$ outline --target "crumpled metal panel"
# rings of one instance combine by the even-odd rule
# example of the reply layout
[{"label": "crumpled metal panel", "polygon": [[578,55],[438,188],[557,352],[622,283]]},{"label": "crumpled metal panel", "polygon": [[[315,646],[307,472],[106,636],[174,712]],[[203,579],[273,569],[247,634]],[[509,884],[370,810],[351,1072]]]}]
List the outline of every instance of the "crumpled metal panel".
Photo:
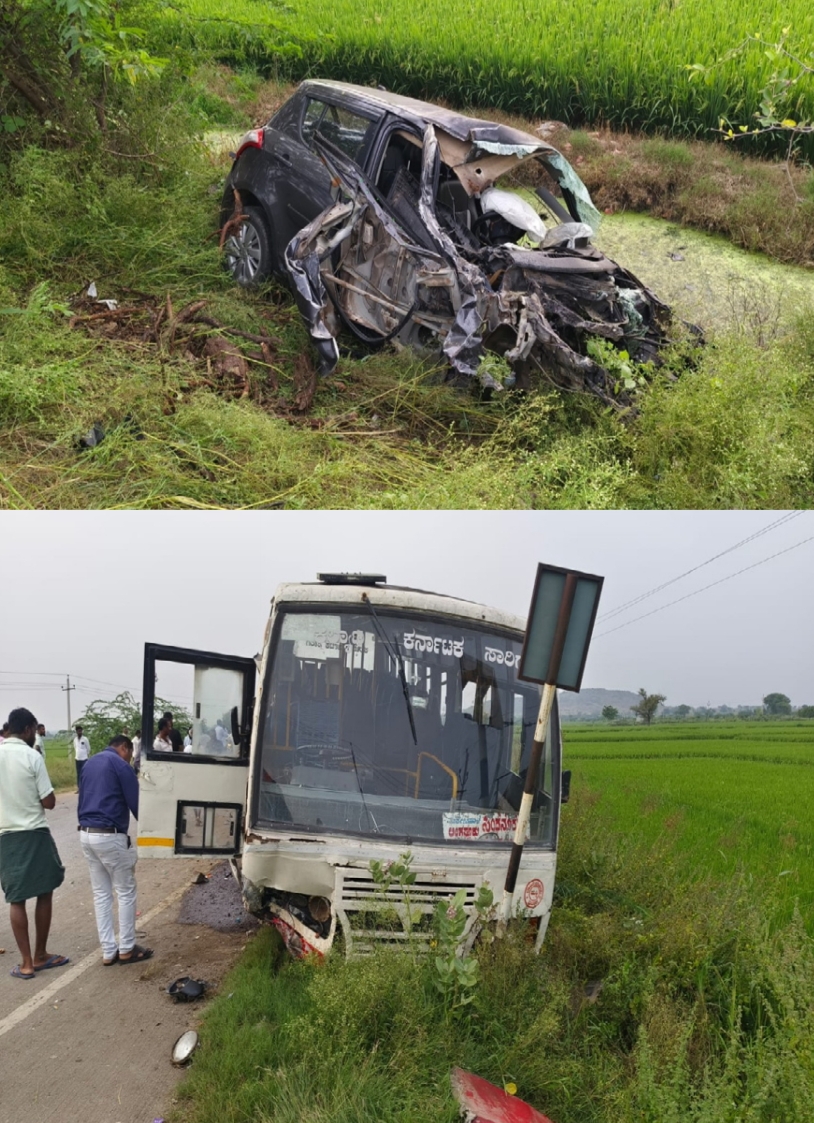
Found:
[{"label": "crumpled metal panel", "polygon": [[[504,386],[481,368],[485,337],[503,327],[515,332],[515,343],[503,353],[515,372],[540,370],[561,388],[592,392],[609,405],[626,405],[628,400],[604,368],[583,351],[586,338],[601,337],[650,360],[665,341],[670,311],[640,282],[593,247],[576,245],[589,231],[575,223],[562,226],[562,240],[547,250],[527,250],[511,243],[477,249],[459,247],[441,223],[435,209],[436,171],[450,137],[428,120],[424,122],[422,167],[415,218],[409,225],[426,232],[425,246],[381,204],[359,167],[335,148],[318,143],[318,151],[347,198],[326,210],[292,239],[284,254],[299,305],[319,355],[323,375],[333,369],[338,358],[332,302],[362,329],[383,340],[396,335],[409,346],[419,330],[433,334],[452,369],[497,392]],[[563,158],[549,150],[542,159],[591,229],[597,214],[584,186]],[[379,259],[363,261],[365,268],[342,265],[352,252],[361,253],[365,239]],[[385,275],[389,267],[399,272],[399,292],[410,292],[407,301],[399,304]],[[448,303],[427,301],[433,286],[448,290]],[[483,139],[494,148],[511,147],[505,139]],[[332,251],[348,240],[338,267]],[[515,159],[505,154],[489,159]]]},{"label": "crumpled metal panel", "polygon": [[319,358],[319,372],[324,375],[330,373],[335,367],[339,357],[338,345],[328,322],[329,298],[320,274],[319,256],[312,246],[324,229],[330,229],[341,224],[341,232],[350,234],[358,209],[353,202],[340,202],[318,216],[313,221],[298,232],[285,249],[285,263],[294,288],[295,301],[306,323]]},{"label": "crumpled metal panel", "polygon": [[[440,226],[435,215],[433,204],[433,173],[438,143],[433,124],[427,124],[424,135],[424,153],[419,210],[420,217],[438,245],[458,274],[461,293],[461,305],[443,343],[443,352],[455,371],[476,378],[483,350],[483,345],[480,331],[495,296],[483,272],[460,255],[451,239]],[[480,375],[483,386],[500,391],[503,386],[485,372]]]}]

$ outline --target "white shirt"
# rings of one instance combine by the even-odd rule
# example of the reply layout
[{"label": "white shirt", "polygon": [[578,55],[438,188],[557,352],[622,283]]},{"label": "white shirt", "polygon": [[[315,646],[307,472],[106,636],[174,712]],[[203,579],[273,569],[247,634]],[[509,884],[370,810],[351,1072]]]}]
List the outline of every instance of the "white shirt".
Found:
[{"label": "white shirt", "polygon": [[43,740],[40,734],[38,732],[35,736],[35,748],[42,756],[44,760],[45,757],[45,752]]},{"label": "white shirt", "polygon": [[141,755],[141,739],[139,735],[137,735],[132,738],[133,748],[133,754],[132,763],[134,767],[139,764]]},{"label": "white shirt", "polygon": [[8,736],[0,746],[0,834],[15,831],[31,830],[47,827],[45,812],[40,801],[48,796],[53,790],[42,756],[18,737]]},{"label": "white shirt", "polygon": [[74,738],[74,743],[75,759],[78,761],[87,760],[90,754],[90,747],[88,739],[83,735],[81,738],[77,737]]},{"label": "white shirt", "polygon": [[158,736],[157,736],[153,744],[153,751],[164,752],[172,752],[172,745],[170,740],[165,740]]}]

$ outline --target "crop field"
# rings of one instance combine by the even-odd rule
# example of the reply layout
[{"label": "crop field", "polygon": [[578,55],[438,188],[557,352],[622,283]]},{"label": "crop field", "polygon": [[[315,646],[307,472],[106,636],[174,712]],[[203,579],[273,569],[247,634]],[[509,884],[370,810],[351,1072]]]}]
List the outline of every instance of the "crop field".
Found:
[{"label": "crop field", "polygon": [[51,781],[56,792],[76,790],[76,775],[71,742],[67,739],[51,738],[45,742],[46,767]]},{"label": "crop field", "polygon": [[[760,95],[774,64],[755,44],[736,58],[723,62],[704,78],[691,79],[693,64],[709,65],[754,34],[772,43],[790,26],[789,47],[804,55],[814,39],[814,8],[805,0],[708,4],[702,0],[630,0],[622,4],[599,0],[580,0],[570,5],[513,0],[469,0],[455,5],[428,0],[298,0],[284,4],[237,0],[225,11],[215,0],[181,0],[180,6],[164,8],[164,28],[173,42],[212,49],[229,62],[249,61],[272,74],[298,79],[315,75],[385,87],[398,92],[447,100],[457,106],[488,106],[506,113],[562,120],[571,125],[605,123],[616,129],[669,132],[678,135],[703,135],[718,127],[721,116],[742,123],[759,107]],[[799,119],[814,114],[814,79],[800,85],[781,114]]]},{"label": "crop field", "polygon": [[575,787],[589,789],[602,812],[620,832],[633,834],[653,846],[662,846],[685,871],[725,878],[740,869],[748,875],[771,912],[787,919],[797,900],[809,928],[814,920],[814,824],[809,811],[814,802],[814,722],[757,722],[657,724],[649,728],[581,726],[564,728],[566,767],[573,768]]}]

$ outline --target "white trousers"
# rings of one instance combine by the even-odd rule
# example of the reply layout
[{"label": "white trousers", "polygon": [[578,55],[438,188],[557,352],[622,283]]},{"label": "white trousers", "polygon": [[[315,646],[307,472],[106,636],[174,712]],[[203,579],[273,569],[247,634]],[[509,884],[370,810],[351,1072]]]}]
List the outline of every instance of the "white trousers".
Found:
[{"label": "white trousers", "polygon": [[[136,847],[128,845],[128,836],[121,834],[98,834],[82,830],[80,834],[81,845],[89,866],[98,935],[105,959],[112,959],[118,951],[128,953],[135,944],[136,892],[135,866],[137,859]],[[115,890],[118,904],[119,942],[115,939],[113,917],[113,895]]]}]

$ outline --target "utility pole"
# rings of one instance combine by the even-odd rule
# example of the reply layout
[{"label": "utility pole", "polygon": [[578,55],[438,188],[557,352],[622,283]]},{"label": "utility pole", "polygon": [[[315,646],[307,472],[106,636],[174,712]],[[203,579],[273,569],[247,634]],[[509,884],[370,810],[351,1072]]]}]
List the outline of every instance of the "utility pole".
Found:
[{"label": "utility pole", "polygon": [[70,684],[70,676],[67,674],[66,679],[67,685],[61,687],[62,691],[66,692],[67,706],[67,714],[68,730],[70,734],[72,728],[71,721],[71,707],[70,696],[71,692],[77,688]]}]

